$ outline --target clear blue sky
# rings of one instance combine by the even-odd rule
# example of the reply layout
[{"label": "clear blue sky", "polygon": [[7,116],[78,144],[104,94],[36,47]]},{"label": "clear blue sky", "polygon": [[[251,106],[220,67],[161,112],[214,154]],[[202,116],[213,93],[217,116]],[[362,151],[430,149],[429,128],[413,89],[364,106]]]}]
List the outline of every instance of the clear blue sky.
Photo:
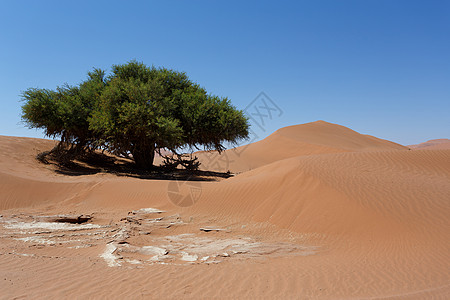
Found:
[{"label": "clear blue sky", "polygon": [[41,133],[24,127],[20,122],[20,92],[30,87],[53,88],[64,83],[76,84],[85,78],[87,72],[93,67],[108,68],[112,65],[136,59],[150,65],[161,66],[183,71],[213,94],[229,97],[237,108],[243,109],[263,90],[284,113],[264,123],[264,131],[257,134],[262,137],[281,127],[313,121],[320,119],[350,127],[357,131],[404,144],[418,143],[433,138],[450,138],[450,1],[379,0],[329,1],[114,1],[0,1],[0,135],[42,137]]}]

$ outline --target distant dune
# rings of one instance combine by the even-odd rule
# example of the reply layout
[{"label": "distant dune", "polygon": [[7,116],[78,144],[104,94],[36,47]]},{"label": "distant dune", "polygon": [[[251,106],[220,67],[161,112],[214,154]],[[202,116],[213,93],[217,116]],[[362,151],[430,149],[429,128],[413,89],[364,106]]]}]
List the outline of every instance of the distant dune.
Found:
[{"label": "distant dune", "polygon": [[200,152],[196,153],[200,160],[203,164],[203,168],[219,171],[244,172],[280,160],[299,156],[332,153],[363,151],[404,150],[408,148],[398,144],[371,136],[361,134],[343,126],[322,121],[315,122],[281,128],[263,140],[250,144],[227,150],[220,156],[215,153],[210,153]]},{"label": "distant dune", "polygon": [[450,139],[436,139],[432,140],[429,140],[429,141],[414,145],[412,145],[406,146],[412,149],[419,150],[425,150],[423,149],[431,150],[446,149],[450,149]]},{"label": "distant dune", "polygon": [[[54,141],[0,136],[0,295],[5,298],[87,297],[92,298],[161,298],[376,299],[450,299],[450,150],[429,148],[417,152],[392,142],[361,134],[339,125],[318,121],[279,129],[267,138],[255,143],[226,151],[221,156],[203,152],[198,153],[204,169],[239,173],[232,178],[215,181],[146,180],[102,173],[72,177],[56,173],[53,166],[40,163],[34,158],[36,154],[53,146]],[[60,229],[53,223],[45,223],[48,228],[37,229],[45,218],[61,215],[92,215],[87,225],[70,225]],[[173,198],[192,202],[180,206]]]}]

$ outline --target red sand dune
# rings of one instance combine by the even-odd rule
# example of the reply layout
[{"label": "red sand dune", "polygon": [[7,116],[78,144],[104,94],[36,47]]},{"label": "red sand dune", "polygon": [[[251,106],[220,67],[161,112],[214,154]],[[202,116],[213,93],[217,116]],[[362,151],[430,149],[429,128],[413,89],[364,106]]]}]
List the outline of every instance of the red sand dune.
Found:
[{"label": "red sand dune", "polygon": [[[0,298],[26,297],[31,298],[61,297],[138,298],[285,298],[365,299],[369,298],[448,299],[450,295],[450,150],[412,150],[391,142],[360,134],[342,126],[319,121],[280,129],[266,139],[248,146],[238,155],[232,150],[225,151],[232,159],[228,169],[241,173],[231,178],[214,182],[179,182],[118,177],[107,174],[68,176],[55,173],[51,166],[40,164],[34,159],[35,153],[52,147],[53,141],[7,137],[0,137],[0,235]],[[142,263],[144,255],[131,251],[129,247],[153,246],[164,247],[158,241],[169,237],[184,238],[190,233],[196,242],[206,241],[197,251],[233,241],[251,241],[252,246],[245,251],[230,252],[217,263],[202,263],[199,258],[194,262]],[[68,240],[63,241],[71,232],[31,234],[22,239],[23,233],[11,231],[12,220],[55,214],[93,214],[92,224],[107,226],[101,234],[83,236],[88,247],[70,248]],[[134,223],[122,220],[136,215],[127,212],[148,207],[166,210],[158,222],[171,221],[142,234],[146,217]],[[110,267],[101,256],[116,233],[126,231],[130,237],[112,255],[121,255],[120,266]],[[174,193],[173,186],[179,186],[177,195],[193,202],[187,207],[175,206],[170,193]],[[224,231],[200,232],[199,227],[221,227]],[[81,230],[70,242],[75,243],[83,235]],[[212,157],[201,153],[200,158],[204,163]],[[46,234],[46,240],[39,242],[33,239]],[[52,239],[62,239],[60,243],[52,244]],[[164,256],[175,255],[173,250]]]},{"label": "red sand dune", "polygon": [[450,149],[450,139],[433,139],[435,140],[430,140],[426,142],[415,145],[409,145],[408,147],[414,150],[426,150],[424,149],[430,150],[449,149]]},{"label": "red sand dune", "polygon": [[227,150],[220,156],[214,152],[210,153],[198,152],[197,155],[203,164],[203,168],[213,169],[219,171],[225,171],[238,172],[247,171],[275,161],[302,155],[312,155],[317,154],[362,151],[393,150],[405,150],[407,148],[398,144],[371,136],[361,134],[343,126],[322,121],[315,122],[281,128],[263,140],[250,144]]}]

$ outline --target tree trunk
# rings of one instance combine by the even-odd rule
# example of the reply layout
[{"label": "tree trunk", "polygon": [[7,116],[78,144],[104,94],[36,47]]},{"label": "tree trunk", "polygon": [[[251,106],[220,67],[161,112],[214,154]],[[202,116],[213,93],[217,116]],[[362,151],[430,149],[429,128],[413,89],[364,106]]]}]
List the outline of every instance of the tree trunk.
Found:
[{"label": "tree trunk", "polygon": [[133,152],[132,153],[134,161],[137,167],[141,169],[145,169],[148,170],[152,168],[153,166],[154,159],[155,155],[155,148],[153,147],[148,147],[145,149],[141,149],[135,148]]}]

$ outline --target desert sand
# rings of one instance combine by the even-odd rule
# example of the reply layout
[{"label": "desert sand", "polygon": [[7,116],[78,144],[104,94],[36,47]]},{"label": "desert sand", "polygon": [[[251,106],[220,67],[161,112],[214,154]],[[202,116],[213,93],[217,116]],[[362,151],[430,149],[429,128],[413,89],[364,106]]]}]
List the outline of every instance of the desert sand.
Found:
[{"label": "desert sand", "polygon": [[408,147],[414,150],[423,150],[428,149],[426,150],[446,149],[450,149],[450,139],[435,139],[433,140],[429,140],[429,141],[414,145],[409,145]]},{"label": "desert sand", "polygon": [[45,165],[34,159],[37,153],[51,149],[55,142],[48,140],[0,136],[0,299],[31,298],[151,298],[310,299],[450,299],[450,149],[412,149],[395,143],[361,134],[340,125],[319,121],[280,129],[265,139],[255,143],[226,151],[220,156],[206,152],[198,153],[204,170],[236,173],[232,178],[209,181],[191,181],[135,178],[100,172],[93,174],[62,174],[52,165]]}]

